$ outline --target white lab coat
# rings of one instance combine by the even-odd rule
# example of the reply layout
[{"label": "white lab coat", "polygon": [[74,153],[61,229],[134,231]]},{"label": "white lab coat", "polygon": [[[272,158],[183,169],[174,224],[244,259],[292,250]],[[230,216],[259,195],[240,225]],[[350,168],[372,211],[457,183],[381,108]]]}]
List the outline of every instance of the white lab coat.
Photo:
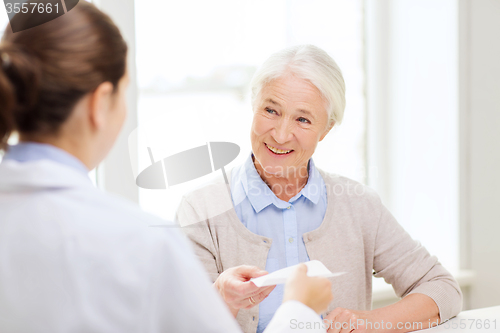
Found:
[{"label": "white lab coat", "polygon": [[[165,222],[145,213],[132,204],[96,189],[85,175],[70,167],[48,160],[20,163],[9,160],[0,164],[0,332],[107,332],[241,332],[239,327],[210,283],[209,279],[181,234],[174,226],[167,227]],[[309,308],[298,302],[286,302],[279,311],[265,332],[297,332],[297,323],[310,323],[321,324],[320,318]],[[306,332],[325,332],[320,328]]]}]

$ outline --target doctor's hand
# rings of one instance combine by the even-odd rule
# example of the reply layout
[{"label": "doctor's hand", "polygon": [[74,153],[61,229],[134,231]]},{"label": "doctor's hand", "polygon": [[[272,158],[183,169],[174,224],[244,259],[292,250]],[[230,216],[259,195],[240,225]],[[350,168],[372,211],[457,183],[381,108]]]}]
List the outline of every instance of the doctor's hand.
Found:
[{"label": "doctor's hand", "polygon": [[296,300],[301,302],[312,309],[317,313],[320,314],[326,310],[329,304],[334,299],[331,290],[331,283],[327,278],[315,277],[307,277],[307,266],[304,264],[300,264],[292,275],[287,281],[285,285],[283,303],[292,300]]},{"label": "doctor's hand", "polygon": [[241,265],[229,269],[220,274],[213,286],[217,289],[235,317],[240,309],[248,309],[254,307],[265,299],[276,286],[258,287],[253,283],[249,281],[250,279],[262,276],[269,273],[254,266]]}]

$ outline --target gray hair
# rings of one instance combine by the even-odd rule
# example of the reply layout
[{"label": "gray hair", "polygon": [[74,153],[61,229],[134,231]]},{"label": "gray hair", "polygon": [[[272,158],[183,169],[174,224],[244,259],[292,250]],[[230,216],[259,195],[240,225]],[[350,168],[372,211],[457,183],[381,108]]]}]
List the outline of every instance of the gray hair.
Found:
[{"label": "gray hair", "polygon": [[327,103],[327,110],[329,117],[329,124],[340,124],[343,118],[346,101],[345,100],[345,83],[341,72],[335,61],[323,50],[313,45],[301,45],[287,48],[271,55],[256,72],[250,84],[252,106],[254,104],[262,89],[266,84],[287,74],[292,74],[300,78],[308,81],[318,89]]}]

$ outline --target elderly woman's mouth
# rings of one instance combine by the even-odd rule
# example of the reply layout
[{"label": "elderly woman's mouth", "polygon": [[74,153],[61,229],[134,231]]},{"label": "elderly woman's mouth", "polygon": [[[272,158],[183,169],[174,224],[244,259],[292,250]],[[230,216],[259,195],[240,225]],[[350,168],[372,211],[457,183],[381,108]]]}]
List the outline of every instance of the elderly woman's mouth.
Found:
[{"label": "elderly woman's mouth", "polygon": [[269,150],[273,153],[279,155],[285,155],[290,153],[294,151],[292,150],[284,150],[273,147],[265,143],[264,143]]}]

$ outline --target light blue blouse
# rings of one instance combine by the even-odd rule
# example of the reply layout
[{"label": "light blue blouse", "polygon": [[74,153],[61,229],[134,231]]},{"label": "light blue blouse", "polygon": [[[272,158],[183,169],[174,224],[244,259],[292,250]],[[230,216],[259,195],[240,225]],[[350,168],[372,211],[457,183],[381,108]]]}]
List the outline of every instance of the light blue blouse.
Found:
[{"label": "light blue blouse", "polygon": [[[312,158],[309,162],[309,177],[306,186],[295,196],[286,202],[278,198],[261,178],[256,170],[251,155],[243,165],[233,169],[231,184],[233,202],[237,215],[242,223],[253,233],[273,239],[266,263],[266,270],[270,273],[279,269],[294,265],[309,260],[302,235],[319,227],[324,218],[327,206],[327,196],[325,182],[315,167]],[[273,291],[259,306],[259,320],[257,332],[263,332],[271,320],[274,314],[282,302],[284,286],[279,284]]]},{"label": "light blue blouse", "polygon": [[89,171],[85,165],[77,158],[65,151],[52,145],[32,142],[20,142],[19,144],[10,146],[3,160],[14,160],[20,162],[26,162],[46,159],[60,163],[78,170],[88,176]]}]

